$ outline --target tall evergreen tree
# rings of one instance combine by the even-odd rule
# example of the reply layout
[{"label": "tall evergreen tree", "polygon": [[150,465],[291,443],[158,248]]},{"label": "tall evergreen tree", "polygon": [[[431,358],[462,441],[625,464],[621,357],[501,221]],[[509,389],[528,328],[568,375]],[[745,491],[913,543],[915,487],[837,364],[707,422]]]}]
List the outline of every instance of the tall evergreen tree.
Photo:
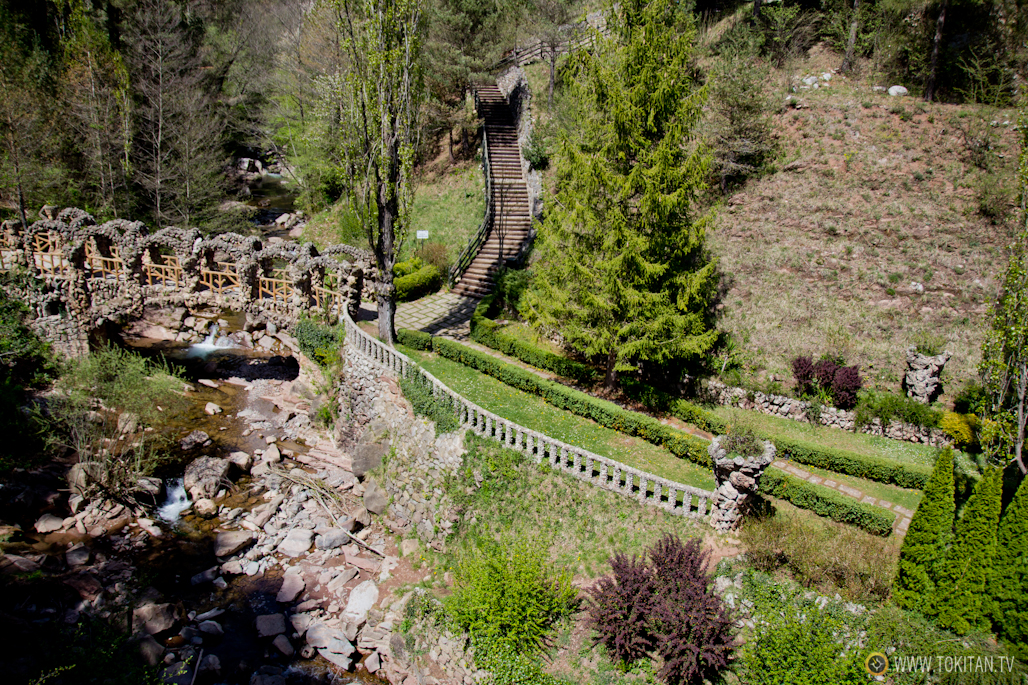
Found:
[{"label": "tall evergreen tree", "polygon": [[1020,646],[1023,652],[1028,652],[1028,484],[1028,479],[1024,479],[1002,517],[997,537],[997,550],[987,588],[986,612],[990,617],[1000,636]]},{"label": "tall evergreen tree", "polygon": [[953,454],[952,449],[945,449],[939,455],[919,506],[912,519],[901,548],[898,573],[893,590],[893,596],[899,607],[931,614],[939,561],[944,557],[947,545],[952,535],[955,510],[954,491]]},{"label": "tall evergreen tree", "polygon": [[543,253],[526,300],[529,317],[537,324],[558,332],[570,346],[587,355],[606,357],[606,386],[614,387],[617,372],[641,360],[659,363],[703,355],[716,341],[711,305],[717,282],[716,266],[704,247],[708,215],[695,216],[694,203],[698,191],[704,187],[710,160],[707,150],[690,145],[690,136],[707,96],[690,78],[694,24],[686,5],[669,0],[625,0],[607,10],[609,35],[595,34],[592,49],[577,56],[577,73],[572,77],[568,101],[577,105],[577,129],[563,134],[557,157],[558,192],[540,232]]},{"label": "tall evergreen tree", "polygon": [[937,584],[935,613],[939,624],[960,634],[965,634],[975,628],[984,627],[983,602],[986,581],[990,576],[996,548],[997,530],[1001,508],[1002,472],[999,468],[990,468],[976,485],[961,518],[957,523],[955,539],[939,570],[939,580]]}]

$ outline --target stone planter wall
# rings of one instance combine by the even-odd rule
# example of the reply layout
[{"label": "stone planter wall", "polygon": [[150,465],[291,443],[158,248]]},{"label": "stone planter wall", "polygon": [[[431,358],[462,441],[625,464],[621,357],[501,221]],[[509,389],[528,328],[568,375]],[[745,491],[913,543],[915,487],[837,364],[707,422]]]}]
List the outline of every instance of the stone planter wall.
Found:
[{"label": "stone planter wall", "polygon": [[[806,422],[810,403],[794,398],[757,392],[752,393],[742,388],[728,386],[712,379],[706,386],[708,398],[718,404],[756,411],[764,414]],[[928,428],[891,420],[888,425],[883,426],[879,419],[873,419],[869,425],[860,427],[859,432],[910,442],[942,447],[950,445],[952,441],[944,432],[936,428]],[[821,425],[853,432],[856,427],[855,412],[824,406],[820,418]]]}]

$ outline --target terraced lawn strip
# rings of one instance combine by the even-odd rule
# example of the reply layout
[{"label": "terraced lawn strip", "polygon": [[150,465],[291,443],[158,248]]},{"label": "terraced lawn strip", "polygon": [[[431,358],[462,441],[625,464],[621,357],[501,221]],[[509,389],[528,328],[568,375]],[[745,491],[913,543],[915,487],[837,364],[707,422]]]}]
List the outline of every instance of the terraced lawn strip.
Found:
[{"label": "terraced lawn strip", "polygon": [[604,427],[594,422],[553,406],[541,398],[511,387],[492,377],[433,353],[427,353],[398,345],[397,349],[404,353],[456,392],[493,413],[554,438],[616,460],[625,464],[680,483],[708,490],[716,488],[713,473],[697,465],[677,457],[667,450],[647,442]]}]

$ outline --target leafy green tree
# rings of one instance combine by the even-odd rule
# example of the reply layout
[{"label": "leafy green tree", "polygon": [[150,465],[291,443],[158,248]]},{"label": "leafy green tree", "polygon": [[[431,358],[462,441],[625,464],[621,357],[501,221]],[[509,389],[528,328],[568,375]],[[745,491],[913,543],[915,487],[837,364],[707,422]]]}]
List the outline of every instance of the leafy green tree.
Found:
[{"label": "leafy green tree", "polygon": [[997,550],[987,588],[986,611],[1001,636],[1020,646],[1022,650],[1028,650],[1028,484],[1028,479],[1024,479],[1018,489],[1014,498],[1005,511],[1001,520],[997,537]]},{"label": "leafy green tree", "polygon": [[394,321],[396,305],[393,273],[396,257],[408,228],[413,191],[412,170],[417,141],[419,112],[423,97],[422,50],[422,0],[335,0],[343,22],[349,69],[336,88],[341,98],[341,131],[342,157],[349,181],[350,205],[365,233],[375,255],[378,274],[376,285],[379,337],[392,345],[396,338]]},{"label": "leafy green tree", "polygon": [[1022,109],[1021,117],[1022,145],[1018,174],[1021,191],[1020,221],[1016,229],[1009,262],[998,301],[992,310],[992,326],[983,345],[980,372],[991,401],[989,406],[983,408],[983,429],[980,440],[987,454],[995,462],[1004,463],[1012,459],[1023,473],[1028,473],[1023,453],[1028,419],[1028,129],[1028,110]]},{"label": "leafy green tree", "polygon": [[960,634],[965,634],[983,623],[983,598],[986,582],[990,575],[996,547],[997,531],[1001,506],[1002,470],[992,467],[981,478],[968,501],[961,519],[957,522],[954,542],[938,570],[939,579],[937,584],[935,614],[940,625]]},{"label": "leafy green tree", "polygon": [[719,275],[705,248],[705,231],[710,215],[695,216],[694,200],[704,186],[710,163],[708,150],[688,144],[707,93],[690,79],[694,25],[689,11],[672,0],[629,0],[607,10],[609,35],[595,34],[593,49],[578,55],[567,101],[577,107],[578,129],[563,133],[557,156],[558,192],[540,232],[543,256],[526,299],[527,314],[535,324],[558,332],[571,347],[587,355],[606,357],[606,387],[616,385],[616,373],[641,360],[662,363],[698,356],[710,350],[716,340],[711,304]]},{"label": "leafy green tree", "polygon": [[917,510],[913,516],[901,548],[898,571],[893,590],[893,597],[900,607],[925,613],[931,612],[939,561],[944,556],[948,542],[952,535],[955,508],[954,493],[953,455],[952,449],[945,449],[939,455]]}]

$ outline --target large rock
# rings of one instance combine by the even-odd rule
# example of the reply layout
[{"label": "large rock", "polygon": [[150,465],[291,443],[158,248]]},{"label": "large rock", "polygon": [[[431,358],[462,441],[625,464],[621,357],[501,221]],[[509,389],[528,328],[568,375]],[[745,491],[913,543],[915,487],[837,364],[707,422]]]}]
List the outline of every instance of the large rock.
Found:
[{"label": "large rock", "polygon": [[923,404],[928,404],[935,400],[941,390],[941,375],[946,364],[952,355],[948,350],[938,355],[930,356],[918,352],[915,347],[909,347],[906,356],[907,368],[903,382],[903,386],[909,397]]},{"label": "large rock", "polygon": [[384,489],[379,486],[375,481],[369,481],[366,486],[363,501],[365,509],[374,514],[379,515],[383,513],[388,505],[388,495]]},{"label": "large rock", "polygon": [[313,531],[306,529],[294,529],[289,532],[284,540],[278,546],[277,551],[290,557],[296,557],[307,552],[310,548],[313,536]]},{"label": "large rock", "polygon": [[185,471],[183,485],[194,501],[206,498],[213,499],[221,487],[226,483],[230,467],[228,460],[208,456],[204,456],[195,460],[188,465]]},{"label": "large rock", "polygon": [[233,465],[245,472],[249,471],[253,463],[252,456],[245,452],[237,451],[231,453],[228,457],[228,461]]},{"label": "large rock", "polygon": [[315,542],[315,546],[319,549],[325,550],[334,549],[349,543],[350,538],[345,531],[339,528],[332,528],[316,536]]},{"label": "large rock", "polygon": [[368,424],[354,449],[352,460],[352,473],[359,478],[363,478],[366,473],[381,466],[383,458],[388,452],[390,448],[390,442],[388,438],[388,424],[379,417]]},{"label": "large rock", "polygon": [[165,631],[173,627],[175,620],[175,615],[171,604],[146,604],[135,609],[133,613],[135,625],[151,635]]},{"label": "large rock", "polygon": [[125,411],[121,413],[118,418],[117,427],[119,434],[124,435],[134,434],[137,431],[139,423],[139,418],[137,414]]},{"label": "large rock", "polygon": [[214,549],[216,557],[225,557],[236,553],[251,544],[253,537],[249,531],[231,531],[219,533],[215,541],[215,545]]},{"label": "large rock", "polygon": [[368,613],[378,600],[379,594],[377,585],[371,580],[366,580],[355,587],[351,592],[342,616],[343,621],[351,621],[358,625],[363,624],[367,619]]},{"label": "large rock", "polygon": [[181,449],[186,451],[194,449],[198,447],[209,445],[211,441],[208,434],[200,430],[194,430],[180,440],[180,445]]},{"label": "large rock", "polygon": [[34,527],[36,531],[41,534],[45,534],[57,531],[63,529],[63,519],[57,517],[51,514],[45,514],[37,520]]},{"label": "large rock", "polygon": [[298,573],[289,573],[284,576],[282,584],[276,598],[277,602],[290,603],[294,602],[299,595],[305,588],[305,581],[302,575]]},{"label": "large rock", "polygon": [[908,95],[908,89],[899,85],[895,85],[888,88],[888,95],[895,97],[899,97]]},{"label": "large rock", "polygon": [[284,614],[269,614],[256,617],[256,626],[259,637],[264,638],[272,637],[286,633],[286,620]]}]

